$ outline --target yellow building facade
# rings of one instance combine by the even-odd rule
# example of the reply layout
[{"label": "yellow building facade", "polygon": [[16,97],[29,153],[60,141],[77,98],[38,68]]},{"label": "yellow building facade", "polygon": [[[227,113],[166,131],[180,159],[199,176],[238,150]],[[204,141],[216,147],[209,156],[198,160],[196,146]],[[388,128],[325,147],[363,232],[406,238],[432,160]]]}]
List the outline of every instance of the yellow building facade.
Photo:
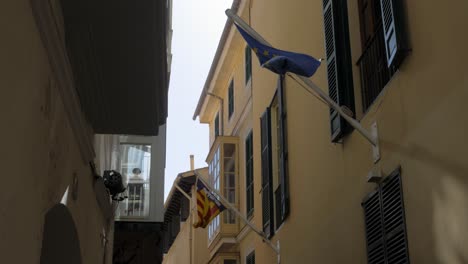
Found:
[{"label": "yellow building facade", "polygon": [[210,127],[210,152],[207,158],[210,183],[226,197],[279,247],[279,256],[238,218],[225,212],[207,228],[207,240],[195,242],[202,243],[207,247],[208,261],[191,263],[277,263],[279,258],[281,263],[466,263],[468,259],[468,227],[468,186],[465,136],[468,128],[463,108],[468,95],[466,71],[468,37],[458,33],[468,26],[464,13],[468,4],[454,1],[449,3],[410,1],[321,1],[235,0],[232,9],[276,48],[309,54],[325,60],[311,80],[341,105],[346,106],[365,129],[371,131],[373,124],[377,126],[380,158],[376,158],[371,145],[358,131],[351,129],[326,105],[306,90],[303,83],[288,74],[283,78],[259,66],[255,54],[249,52],[244,41],[232,23],[227,23],[194,116]]}]

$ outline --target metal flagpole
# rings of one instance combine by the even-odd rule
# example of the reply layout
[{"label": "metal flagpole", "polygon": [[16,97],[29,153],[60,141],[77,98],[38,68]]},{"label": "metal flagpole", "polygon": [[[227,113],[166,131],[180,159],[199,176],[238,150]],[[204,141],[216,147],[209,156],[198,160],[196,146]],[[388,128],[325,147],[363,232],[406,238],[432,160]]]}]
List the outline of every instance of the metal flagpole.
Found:
[{"label": "metal flagpole", "polygon": [[[340,116],[341,116],[363,136],[376,148],[378,144],[377,138],[373,136],[366,130],[362,126],[359,122],[350,116],[346,114],[340,106],[326,94],[323,90],[318,87],[309,79],[303,76],[295,75],[301,79],[308,87],[308,88],[316,93],[329,104],[330,107],[337,111]],[[229,8],[225,12],[227,16],[235,22],[239,26],[247,32],[258,41],[264,45],[271,46],[265,39],[252,28],[244,21],[233,12]]]},{"label": "metal flagpole", "polygon": [[279,249],[268,239],[262,231],[261,231],[248,220],[246,216],[245,216],[219,193],[218,191],[211,187],[211,185],[209,184],[199,176],[197,172],[195,172],[196,175],[198,180],[202,181],[207,188],[208,188],[219,197],[223,205],[237,214],[254,232],[261,236],[266,243],[279,255],[280,253]]}]

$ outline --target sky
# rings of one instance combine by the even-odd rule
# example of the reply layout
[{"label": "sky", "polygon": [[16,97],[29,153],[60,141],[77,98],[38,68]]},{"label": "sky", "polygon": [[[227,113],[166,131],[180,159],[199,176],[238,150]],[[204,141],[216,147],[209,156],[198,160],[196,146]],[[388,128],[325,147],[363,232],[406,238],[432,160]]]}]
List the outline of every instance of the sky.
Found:
[{"label": "sky", "polygon": [[169,89],[167,129],[165,184],[165,198],[166,198],[178,173],[190,170],[190,154],[195,155],[195,168],[207,167],[205,160],[208,153],[209,141],[208,125],[199,123],[198,119],[194,121],[192,117],[202,90],[227,18],[224,11],[231,6],[233,0],[173,0],[172,26],[173,30],[172,47],[172,59],[171,76]]}]

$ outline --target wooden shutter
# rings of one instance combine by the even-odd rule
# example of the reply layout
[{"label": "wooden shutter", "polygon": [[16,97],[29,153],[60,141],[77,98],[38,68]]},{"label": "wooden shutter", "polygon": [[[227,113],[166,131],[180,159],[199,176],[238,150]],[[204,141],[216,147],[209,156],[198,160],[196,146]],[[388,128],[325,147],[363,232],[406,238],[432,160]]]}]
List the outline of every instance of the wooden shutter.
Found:
[{"label": "wooden shutter", "polygon": [[385,264],[385,254],[384,245],[383,228],[381,208],[381,203],[380,194],[378,190],[370,195],[362,204],[364,211],[365,224],[366,232],[367,250],[368,264]]},{"label": "wooden shutter", "polygon": [[385,236],[387,263],[394,263],[405,264],[409,263],[409,259],[407,242],[405,221],[403,195],[400,172],[398,169],[383,182],[381,190],[383,224],[383,229]]},{"label": "wooden shutter", "polygon": [[273,214],[272,179],[272,167],[271,144],[271,135],[270,112],[270,108],[267,108],[261,118],[261,157],[262,179],[262,215],[263,231],[267,237],[271,237],[274,232]]},{"label": "wooden shutter", "polygon": [[228,118],[232,118],[231,117],[234,111],[234,80],[231,80],[228,90]]},{"label": "wooden shutter", "polygon": [[218,135],[219,137],[219,113],[217,113],[214,124],[214,133],[215,139]]},{"label": "wooden shutter", "polygon": [[246,264],[255,264],[255,253],[254,251],[250,253],[246,258]]},{"label": "wooden shutter", "polygon": [[405,23],[402,0],[379,0],[381,4],[382,20],[383,24],[385,44],[386,48],[387,60],[387,64],[390,69],[395,70],[399,66],[409,50],[405,27]]},{"label": "wooden shutter", "polygon": [[246,156],[245,154],[246,160],[246,206],[247,216],[249,217],[252,215],[254,207],[253,176],[253,151],[252,132],[250,132],[246,140],[245,148]]},{"label": "wooden shutter", "polygon": [[[288,170],[288,156],[287,133],[287,117],[285,96],[284,85],[284,76],[280,76],[278,82],[278,90],[277,94],[278,96],[279,116],[279,120],[280,132],[278,136],[280,137],[280,154],[279,152],[280,179],[279,180],[281,193],[280,206],[281,218],[281,222],[283,222],[289,214],[289,193]],[[281,223],[277,223],[278,226]]]},{"label": "wooden shutter", "polygon": [[251,77],[252,69],[251,54],[251,50],[249,46],[246,46],[245,51],[245,83],[247,84]]},{"label": "wooden shutter", "polygon": [[[339,106],[347,106],[354,114],[354,97],[352,71],[347,13],[346,0],[324,0],[324,22],[325,40],[327,63],[327,72],[329,91],[329,95]],[[345,134],[350,132],[353,128],[334,110],[330,108],[332,142],[338,142]]]},{"label": "wooden shutter", "polygon": [[366,198],[362,204],[364,210],[366,234],[368,262],[370,264],[388,264],[392,263],[409,264],[409,258],[406,231],[403,197],[400,172],[401,171],[397,170],[387,177],[377,190]]}]

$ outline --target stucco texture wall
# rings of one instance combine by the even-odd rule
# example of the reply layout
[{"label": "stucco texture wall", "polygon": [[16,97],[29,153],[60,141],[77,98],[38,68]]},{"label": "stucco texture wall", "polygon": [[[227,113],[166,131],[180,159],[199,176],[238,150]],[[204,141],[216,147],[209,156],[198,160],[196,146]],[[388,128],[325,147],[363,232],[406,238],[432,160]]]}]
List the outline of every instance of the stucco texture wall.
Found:
[{"label": "stucco texture wall", "polygon": [[39,263],[43,231],[44,217],[47,211],[60,201],[75,174],[78,180],[75,199],[69,199],[67,206],[74,220],[79,239],[83,263],[103,263],[104,252],[102,230],[106,227],[106,223],[97,203],[93,189],[93,178],[88,165],[83,161],[65,113],[65,109],[53,80],[46,55],[28,1],[24,0],[13,0],[0,2],[0,30],[2,37],[0,48],[0,84],[1,94],[0,99],[2,127],[0,135],[3,140],[0,158],[3,170],[0,215],[0,248],[3,263]]}]

